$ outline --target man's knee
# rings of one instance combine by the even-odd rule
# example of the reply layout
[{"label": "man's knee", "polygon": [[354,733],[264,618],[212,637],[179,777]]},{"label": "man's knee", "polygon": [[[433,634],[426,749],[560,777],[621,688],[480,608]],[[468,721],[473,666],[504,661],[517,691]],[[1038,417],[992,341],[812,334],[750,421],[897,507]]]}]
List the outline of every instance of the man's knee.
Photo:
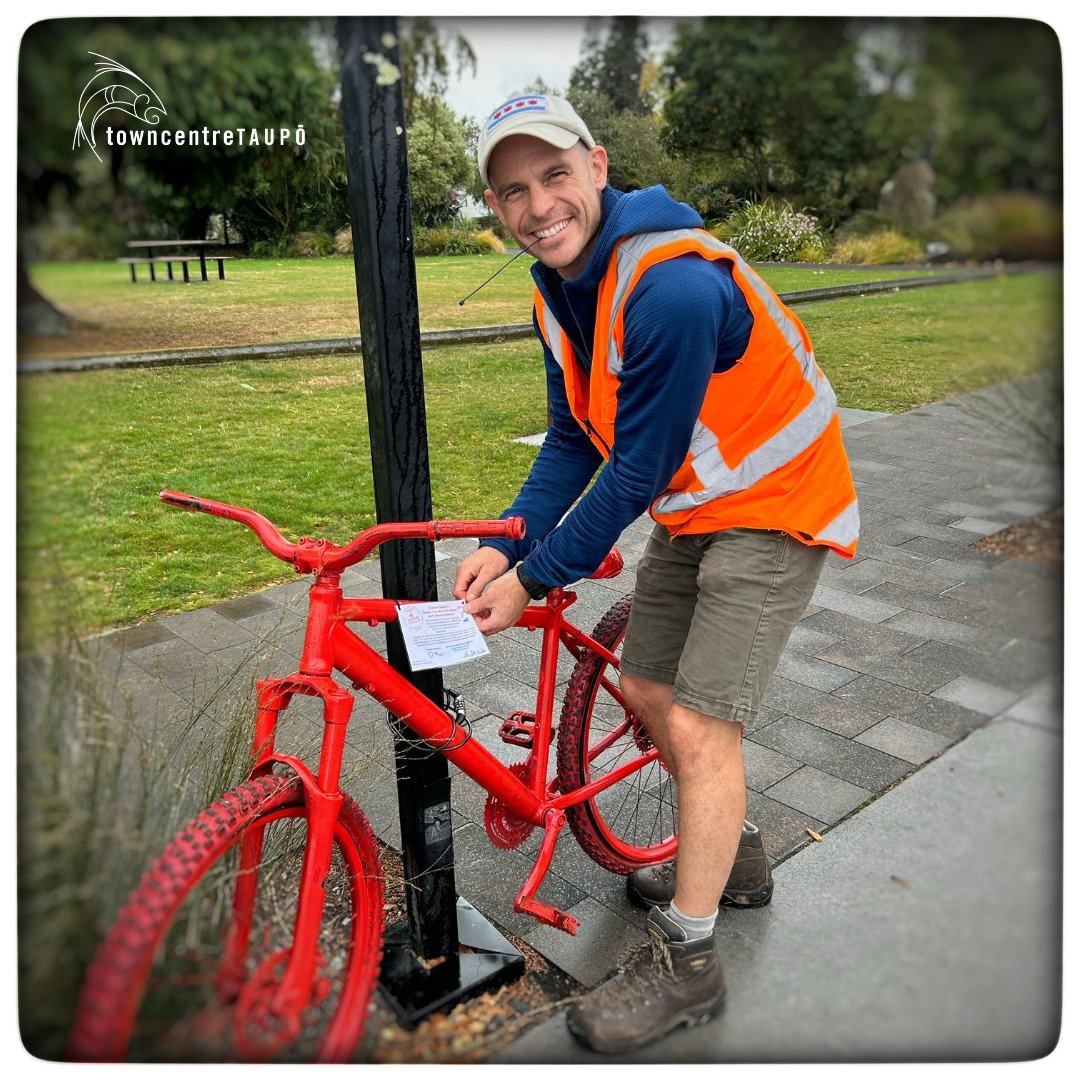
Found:
[{"label": "man's knee", "polygon": [[650,721],[663,720],[671,706],[671,686],[664,684],[636,678],[623,673],[620,677],[620,688],[629,709],[646,722]]},{"label": "man's knee", "polygon": [[668,712],[666,727],[672,752],[679,764],[680,772],[700,770],[711,772],[722,766],[742,765],[742,725],[735,721],[705,714],[675,703]]}]

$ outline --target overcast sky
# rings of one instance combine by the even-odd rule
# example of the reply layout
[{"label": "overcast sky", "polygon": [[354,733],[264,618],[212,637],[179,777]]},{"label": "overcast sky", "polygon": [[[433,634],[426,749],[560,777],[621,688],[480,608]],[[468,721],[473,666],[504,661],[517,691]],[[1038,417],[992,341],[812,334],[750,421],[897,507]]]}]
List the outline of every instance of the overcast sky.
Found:
[{"label": "overcast sky", "polygon": [[[452,79],[447,96],[452,109],[480,122],[500,104],[539,76],[545,84],[565,90],[573,67],[578,63],[586,24],[585,18],[559,17],[474,17],[439,17],[434,21],[446,31],[458,30],[471,44],[477,56],[477,75],[466,74],[456,81]],[[673,35],[673,20],[648,18],[645,23],[650,39],[650,50],[658,55]]]}]

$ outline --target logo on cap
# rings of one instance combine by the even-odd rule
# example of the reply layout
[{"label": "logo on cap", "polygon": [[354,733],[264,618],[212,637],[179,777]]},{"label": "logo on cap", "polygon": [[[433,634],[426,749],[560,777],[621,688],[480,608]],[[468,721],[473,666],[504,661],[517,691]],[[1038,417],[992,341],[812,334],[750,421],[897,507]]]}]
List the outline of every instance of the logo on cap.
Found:
[{"label": "logo on cap", "polygon": [[490,131],[497,125],[509,117],[518,113],[534,111],[543,112],[548,112],[547,100],[545,96],[539,95],[511,99],[499,107],[489,118],[486,129]]}]

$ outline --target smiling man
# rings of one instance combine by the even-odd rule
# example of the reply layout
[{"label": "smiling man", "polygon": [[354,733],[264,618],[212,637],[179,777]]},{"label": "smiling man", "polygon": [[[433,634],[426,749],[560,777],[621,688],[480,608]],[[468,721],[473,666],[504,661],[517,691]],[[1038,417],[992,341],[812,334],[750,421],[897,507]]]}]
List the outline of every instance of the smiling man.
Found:
[{"label": "smiling man", "polygon": [[702,230],[699,214],[658,187],[623,194],[607,186],[607,155],[567,101],[551,95],[526,95],[499,106],[484,124],[477,152],[488,204],[521,245],[536,255],[534,325],[545,354],[550,420],[548,433],[519,496],[505,513],[524,516],[528,529],[522,541],[487,540],[459,565],[454,591],[486,634],[512,626],[530,600],[593,573],[626,527],[647,511],[657,523],[639,566],[620,672],[622,693],[645,725],[678,786],[679,860],[629,876],[630,900],[649,909],[650,945],[630,956],[618,973],[570,1009],[567,1022],[576,1037],[597,1052],[626,1052],[656,1040],[680,1025],[704,1022],[722,1010],[726,991],[713,931],[719,903],[757,907],[771,899],[772,881],[759,830],[744,820],[746,799],[741,743],[743,724],[753,719],[784,645],[813,594],[827,550],[851,557],[858,538],[858,510],[832,389],[818,367],[806,329],[737,253]]}]

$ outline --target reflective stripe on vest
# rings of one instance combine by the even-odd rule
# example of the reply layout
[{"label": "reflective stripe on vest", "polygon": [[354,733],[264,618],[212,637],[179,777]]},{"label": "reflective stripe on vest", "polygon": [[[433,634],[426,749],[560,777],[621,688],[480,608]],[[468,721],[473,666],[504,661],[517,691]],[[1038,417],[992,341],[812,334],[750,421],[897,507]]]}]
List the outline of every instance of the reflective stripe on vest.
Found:
[{"label": "reflective stripe on vest", "polygon": [[735,469],[729,468],[721,455],[715,434],[697,420],[689,451],[694,470],[703,486],[701,490],[690,492],[675,492],[660,497],[653,506],[657,513],[673,513],[691,508],[732,492],[744,490],[801,454],[824,432],[836,410],[835,394],[827,381],[815,380],[815,393],[811,402],[783,429],[744,458]]}]

